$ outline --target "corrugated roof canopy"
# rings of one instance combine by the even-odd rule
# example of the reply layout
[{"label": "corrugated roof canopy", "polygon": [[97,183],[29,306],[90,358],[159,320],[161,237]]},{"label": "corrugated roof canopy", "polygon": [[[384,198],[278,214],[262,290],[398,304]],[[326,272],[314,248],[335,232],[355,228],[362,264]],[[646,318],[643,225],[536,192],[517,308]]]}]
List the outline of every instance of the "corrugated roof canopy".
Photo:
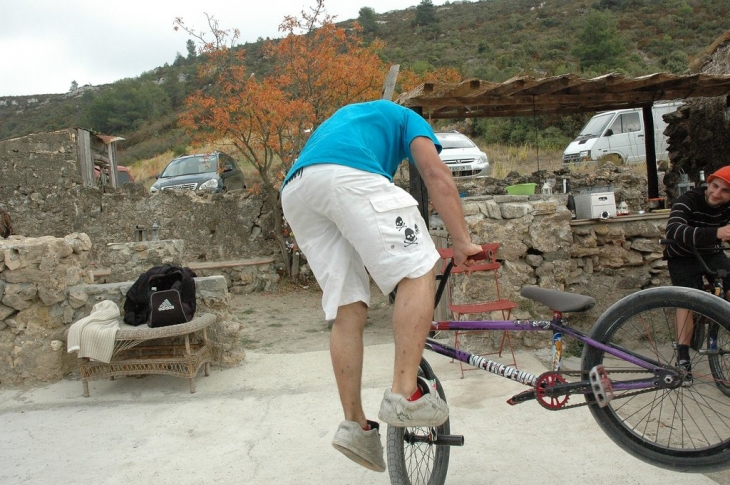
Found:
[{"label": "corrugated roof canopy", "polygon": [[501,83],[497,83],[476,79],[466,80],[460,83],[425,83],[399,96],[395,102],[409,108],[420,108],[423,116],[430,119],[528,116],[550,114],[565,114],[592,111],[650,106],[656,101],[700,97],[712,97],[730,94],[730,75],[715,76],[703,74],[681,75],[658,73],[636,78],[628,78],[620,74],[613,73],[590,79],[570,74],[539,79],[528,77],[516,77]]},{"label": "corrugated roof canopy", "polygon": [[[595,78],[587,79],[571,74],[539,79],[528,77],[516,77],[501,83],[472,79],[457,83],[425,83],[408,92],[402,94],[395,100],[398,104],[420,111],[421,115],[428,120],[491,117],[533,116],[551,114],[563,114],[643,107],[645,112],[657,101],[730,95],[730,75],[710,75],[704,74],[678,75],[658,73],[636,78],[628,78],[620,74],[612,73]],[[658,177],[653,145],[653,130],[648,129],[645,141],[647,145],[647,160],[655,163],[647,163],[648,198],[658,198]],[[412,193],[422,182],[411,181]],[[427,202],[422,195],[417,195],[423,208]],[[646,122],[651,124],[651,116],[645,116]],[[421,187],[415,190],[425,193],[425,188]]]}]

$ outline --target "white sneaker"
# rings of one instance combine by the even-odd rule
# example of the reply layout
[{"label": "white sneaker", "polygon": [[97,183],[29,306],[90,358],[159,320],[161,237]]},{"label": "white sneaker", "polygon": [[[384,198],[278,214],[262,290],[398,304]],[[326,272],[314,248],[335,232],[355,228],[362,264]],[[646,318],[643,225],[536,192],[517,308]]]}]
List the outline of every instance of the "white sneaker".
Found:
[{"label": "white sneaker", "polygon": [[379,413],[379,418],[388,424],[399,427],[428,427],[441,425],[448,419],[449,411],[447,403],[440,398],[433,383],[419,376],[418,385],[424,395],[415,401],[409,401],[401,395],[386,389]]},{"label": "white sneaker", "polygon": [[378,422],[368,421],[371,429],[366,432],[357,422],[349,421],[343,421],[339,426],[332,442],[333,447],[355,462],[365,467],[378,472],[383,472],[387,469],[383,456],[383,448],[380,439]]}]

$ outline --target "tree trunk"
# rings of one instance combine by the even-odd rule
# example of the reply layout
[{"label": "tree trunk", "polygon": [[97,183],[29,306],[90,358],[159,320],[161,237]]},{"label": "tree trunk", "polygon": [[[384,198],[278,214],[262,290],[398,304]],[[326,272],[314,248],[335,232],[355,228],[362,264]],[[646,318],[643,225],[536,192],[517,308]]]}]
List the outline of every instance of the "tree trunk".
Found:
[{"label": "tree trunk", "polygon": [[287,248],[286,239],[284,235],[284,218],[279,191],[276,187],[264,180],[263,184],[265,193],[271,204],[274,217],[274,224],[273,233],[276,240],[279,245],[282,258],[287,277],[292,277],[292,259]]}]

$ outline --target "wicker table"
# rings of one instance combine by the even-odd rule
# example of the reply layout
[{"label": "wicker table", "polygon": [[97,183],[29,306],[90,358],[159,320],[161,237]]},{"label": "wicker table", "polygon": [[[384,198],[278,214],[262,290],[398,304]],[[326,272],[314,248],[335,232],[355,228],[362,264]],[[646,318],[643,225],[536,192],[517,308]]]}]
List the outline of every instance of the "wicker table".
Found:
[{"label": "wicker table", "polygon": [[[170,375],[189,379],[191,393],[196,392],[194,379],[201,366],[205,365],[205,376],[209,376],[212,357],[206,332],[206,328],[216,321],[215,314],[200,314],[187,323],[157,328],[151,328],[145,325],[135,327],[122,323],[116,335],[114,351],[110,364],[86,358],[78,359],[85,398],[89,396],[88,381],[103,378],[148,374],[159,374]],[[198,343],[191,343],[190,335],[202,330],[202,340]],[[148,345],[141,345],[157,339],[167,340]],[[175,337],[184,337],[184,344],[175,342]]]}]

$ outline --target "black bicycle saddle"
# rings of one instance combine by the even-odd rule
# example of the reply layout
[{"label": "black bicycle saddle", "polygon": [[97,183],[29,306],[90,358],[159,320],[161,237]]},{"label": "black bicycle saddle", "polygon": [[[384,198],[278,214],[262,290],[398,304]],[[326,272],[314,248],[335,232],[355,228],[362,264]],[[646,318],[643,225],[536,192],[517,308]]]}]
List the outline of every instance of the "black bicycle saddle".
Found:
[{"label": "black bicycle saddle", "polygon": [[561,312],[579,312],[591,309],[596,303],[595,299],[589,296],[533,286],[528,286],[521,289],[520,295],[543,304],[553,310]]}]

